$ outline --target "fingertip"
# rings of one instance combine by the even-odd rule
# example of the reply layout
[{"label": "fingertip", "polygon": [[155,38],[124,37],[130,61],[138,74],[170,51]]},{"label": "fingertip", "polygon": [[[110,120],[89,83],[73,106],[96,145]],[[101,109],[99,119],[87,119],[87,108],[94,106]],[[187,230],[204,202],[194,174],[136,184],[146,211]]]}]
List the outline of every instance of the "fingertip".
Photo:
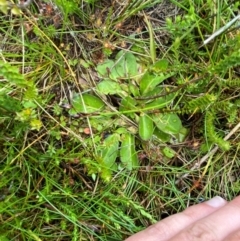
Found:
[{"label": "fingertip", "polygon": [[219,196],[215,196],[215,197],[205,202],[206,204],[212,207],[217,208],[223,207],[223,206],[227,204],[227,201],[222,198]]}]

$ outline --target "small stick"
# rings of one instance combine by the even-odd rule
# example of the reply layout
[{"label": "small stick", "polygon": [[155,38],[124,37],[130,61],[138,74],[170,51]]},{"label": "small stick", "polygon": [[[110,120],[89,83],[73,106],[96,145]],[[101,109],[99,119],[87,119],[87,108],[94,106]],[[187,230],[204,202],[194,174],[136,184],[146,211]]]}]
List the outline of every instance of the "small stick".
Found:
[{"label": "small stick", "polygon": [[224,26],[222,27],[210,36],[210,37],[203,41],[203,45],[202,43],[201,47],[207,44],[212,40],[225,31],[238,20],[240,19],[240,15],[238,15],[235,17]]}]

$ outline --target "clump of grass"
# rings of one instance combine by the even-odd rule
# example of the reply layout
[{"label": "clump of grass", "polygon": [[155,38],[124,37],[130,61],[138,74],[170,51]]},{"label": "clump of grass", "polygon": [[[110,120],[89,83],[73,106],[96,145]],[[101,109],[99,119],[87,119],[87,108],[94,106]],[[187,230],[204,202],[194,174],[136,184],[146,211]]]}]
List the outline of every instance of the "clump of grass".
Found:
[{"label": "clump of grass", "polygon": [[207,3],[191,1],[133,1],[122,3],[115,1],[72,1],[33,3],[20,11],[14,11],[19,15],[5,15],[15,5],[6,5],[0,18],[0,80],[0,105],[1,123],[0,200],[1,240],[121,240],[168,215],[181,211],[190,205],[203,201],[215,195],[231,199],[239,193],[238,171],[239,147],[238,125],[239,119],[239,36],[233,28],[219,36],[203,47],[203,40],[232,19],[239,6],[235,3]]}]

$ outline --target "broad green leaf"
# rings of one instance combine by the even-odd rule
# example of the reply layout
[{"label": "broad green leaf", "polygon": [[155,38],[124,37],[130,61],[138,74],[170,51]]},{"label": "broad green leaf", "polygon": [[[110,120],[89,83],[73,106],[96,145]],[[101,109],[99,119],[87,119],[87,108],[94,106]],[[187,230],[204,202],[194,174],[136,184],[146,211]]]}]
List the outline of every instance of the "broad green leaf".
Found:
[{"label": "broad green leaf", "polygon": [[26,101],[25,101],[22,103],[24,108],[27,109],[27,108],[34,109],[38,107],[38,106],[35,102],[34,100],[28,100]]},{"label": "broad green leaf", "polygon": [[182,127],[177,135],[174,136],[177,138],[178,142],[183,142],[184,141],[186,137],[189,132],[189,130],[187,128],[183,127]]},{"label": "broad green leaf", "polygon": [[97,66],[97,70],[100,75],[104,77],[109,77],[110,71],[114,65],[114,61],[112,60],[106,60],[104,63],[100,64]]},{"label": "broad green leaf", "polygon": [[137,63],[136,58],[132,53],[128,52],[126,52],[122,50],[116,56],[116,65],[115,67],[117,72],[122,73],[123,73],[123,76],[121,77],[131,77],[137,75],[138,71],[137,70]]},{"label": "broad green leaf", "polygon": [[104,63],[97,66],[97,70],[100,75],[104,77],[107,77],[113,80],[118,80],[118,78],[123,78],[125,76],[124,61],[119,61],[116,65],[113,60],[106,60]]},{"label": "broad green leaf", "polygon": [[127,71],[128,76],[133,77],[137,75],[138,73],[138,68],[136,58],[132,53],[128,52],[127,52],[125,56],[125,59]]},{"label": "broad green leaf", "polygon": [[108,95],[108,94],[112,95],[117,94],[121,94],[123,92],[119,84],[118,83],[111,80],[104,80],[100,82],[97,86],[97,90],[102,94]]},{"label": "broad green leaf", "polygon": [[120,159],[123,165],[127,170],[131,170],[136,167],[139,166],[137,154],[135,148],[135,136],[129,133],[125,133],[127,134],[122,134],[122,138],[120,152]]},{"label": "broad green leaf", "polygon": [[[139,53],[143,55],[147,54],[146,53],[145,50],[146,52],[145,48],[145,44],[144,42],[140,42],[136,43],[136,41],[131,42],[134,43],[131,48],[131,52],[132,51],[136,53]],[[134,38],[133,34],[132,36],[128,36],[130,37],[133,37]]]},{"label": "broad green leaf", "polygon": [[104,167],[110,169],[115,162],[118,155],[119,147],[119,138],[120,140],[119,134],[115,133],[107,137],[104,141],[103,145],[104,145],[101,151],[101,156],[103,161]]},{"label": "broad green leaf", "polygon": [[172,74],[174,73],[167,74],[163,74],[161,73],[157,75],[146,72],[142,78],[140,82],[140,90],[142,95],[146,95],[149,92],[153,90],[154,90],[154,88],[168,78],[174,75]]},{"label": "broad green leaf", "polygon": [[112,176],[112,172],[117,170],[117,164],[115,163],[116,159],[117,158],[119,153],[119,149],[120,135],[116,133],[113,134],[104,139],[103,144],[98,146],[98,158],[97,156],[98,165],[95,167],[91,167],[93,166],[89,164],[91,163],[84,163],[88,165],[89,171],[87,172],[96,173],[100,173],[101,178],[105,181],[109,182]]},{"label": "broad green leaf", "polygon": [[99,111],[104,108],[104,102],[99,98],[95,96],[88,94],[83,94],[82,97],[79,95],[74,96],[72,100],[72,104],[73,108],[69,111],[70,114],[85,113],[90,113],[94,112]]},{"label": "broad green leaf", "polygon": [[6,16],[8,12],[8,8],[7,5],[3,5],[1,6],[0,4],[0,11],[4,13]]},{"label": "broad green leaf", "polygon": [[139,119],[139,135],[142,139],[146,141],[150,139],[152,137],[153,133],[153,121],[150,116],[144,113],[144,114],[141,115]]},{"label": "broad green leaf", "polygon": [[115,61],[111,60],[106,60],[104,63],[97,66],[97,70],[100,75],[104,77],[108,77],[113,80],[119,80],[117,79],[127,78],[135,76],[138,72],[137,68],[137,62],[135,57],[132,53],[123,51],[120,51],[117,55],[115,59]]},{"label": "broad green leaf", "polygon": [[167,105],[171,104],[171,103],[175,97],[175,94],[171,93],[173,94],[169,94],[163,97],[156,98],[156,99],[149,103],[145,105],[145,108],[153,110],[154,109],[160,109],[167,106]]},{"label": "broad green leaf", "polygon": [[137,73],[137,64],[135,56],[131,53],[123,51],[121,51],[117,54],[116,59],[114,66],[111,70],[110,72],[110,76],[112,79],[117,80],[123,78],[129,78],[136,75]]},{"label": "broad green leaf", "polygon": [[173,113],[167,113],[161,114],[163,113],[152,114],[152,118],[157,128],[162,131],[168,134],[172,134],[174,135],[179,133],[182,127],[182,124],[180,119],[177,114]]},{"label": "broad green leaf", "polygon": [[163,148],[163,154],[168,158],[173,158],[175,155],[176,154],[174,150],[168,147],[164,147],[166,148]]},{"label": "broad green leaf", "polygon": [[6,15],[8,12],[8,2],[5,0],[0,0],[0,11],[4,13]]},{"label": "broad green leaf", "polygon": [[139,87],[131,83],[128,83],[129,94],[131,94],[135,97],[140,96],[139,89]]},{"label": "broad green leaf", "polygon": [[157,128],[156,127],[153,134],[157,137],[157,138],[163,142],[169,142],[171,138],[172,137],[168,134],[162,131]]},{"label": "broad green leaf", "polygon": [[165,72],[167,70],[168,66],[168,61],[166,59],[162,59],[160,60],[159,60],[156,62],[155,63],[151,68],[151,70],[157,73],[161,72]]},{"label": "broad green leaf", "polygon": [[125,77],[125,73],[123,63],[122,61],[120,62],[111,69],[110,68],[109,77],[114,80],[117,81],[120,79]]},{"label": "broad green leaf", "polygon": [[124,134],[128,133],[127,129],[125,127],[121,127],[117,129],[116,132],[116,133],[120,134]]},{"label": "broad green leaf", "polygon": [[16,7],[14,7],[11,9],[11,13],[14,15],[20,15],[22,13],[20,9],[21,8],[19,8],[15,6]]},{"label": "broad green leaf", "polygon": [[[154,89],[148,92],[143,96],[146,97],[152,97],[160,95],[158,94],[163,94],[167,92],[164,92],[164,90],[163,86],[156,86]],[[153,101],[152,99],[151,101]]]}]

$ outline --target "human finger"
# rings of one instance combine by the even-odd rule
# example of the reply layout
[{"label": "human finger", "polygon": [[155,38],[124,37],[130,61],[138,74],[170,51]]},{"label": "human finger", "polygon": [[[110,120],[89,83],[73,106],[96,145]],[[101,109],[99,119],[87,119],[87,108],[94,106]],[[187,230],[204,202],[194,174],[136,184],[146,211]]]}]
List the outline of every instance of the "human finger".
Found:
[{"label": "human finger", "polygon": [[240,239],[240,230],[237,231],[231,234],[224,239],[224,241],[239,241]]},{"label": "human finger", "polygon": [[[221,241],[225,240],[229,241],[228,236],[232,235],[233,241],[240,240],[235,238],[238,233],[237,233],[240,229],[240,196],[232,201],[225,205],[221,208],[207,216],[201,219],[189,226],[168,241],[206,241],[204,240],[213,241]],[[233,235],[235,232],[235,237]]]},{"label": "human finger", "polygon": [[190,225],[195,222],[211,214],[220,208],[224,206],[227,202],[220,197],[217,196],[212,199],[206,202],[192,206],[188,208],[184,211],[180,213],[171,216],[161,221],[134,235],[124,241],[166,241],[173,237],[182,230]]}]

